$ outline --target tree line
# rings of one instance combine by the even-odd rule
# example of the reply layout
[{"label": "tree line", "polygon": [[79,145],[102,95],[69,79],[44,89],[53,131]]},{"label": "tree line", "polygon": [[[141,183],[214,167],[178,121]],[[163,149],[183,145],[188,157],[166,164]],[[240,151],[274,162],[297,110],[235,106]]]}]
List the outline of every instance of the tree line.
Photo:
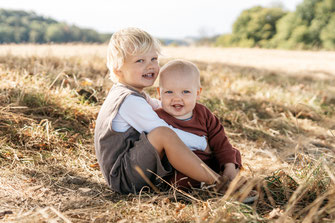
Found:
[{"label": "tree line", "polygon": [[[335,50],[335,0],[305,0],[297,6],[295,11],[292,12],[284,10],[282,6],[270,7],[270,8],[258,6],[243,11],[236,20],[233,25],[232,33],[221,35],[203,40],[198,41],[199,44],[208,43],[218,46],[229,47],[251,47],[274,48],[297,49],[320,49]],[[40,16],[33,12],[0,9],[0,43],[15,43],[28,42],[35,43],[58,42],[106,42],[110,38],[111,34],[102,34],[92,29],[85,29],[59,22],[53,19]]]},{"label": "tree line", "polygon": [[102,34],[92,29],[86,29],[80,28],[74,25],[69,25],[65,23],[59,22],[53,19],[40,16],[33,12],[29,12],[18,10],[10,10],[0,9],[0,43],[20,43],[24,42],[28,43],[65,42],[106,42],[110,38],[111,34]]},{"label": "tree line", "polygon": [[295,12],[288,12],[279,7],[266,8],[258,6],[243,11],[236,20],[233,25],[233,29],[231,34],[225,34],[215,38],[214,42],[218,46],[254,47],[273,48],[300,49],[320,49],[335,50],[335,0],[305,0],[297,6]]}]

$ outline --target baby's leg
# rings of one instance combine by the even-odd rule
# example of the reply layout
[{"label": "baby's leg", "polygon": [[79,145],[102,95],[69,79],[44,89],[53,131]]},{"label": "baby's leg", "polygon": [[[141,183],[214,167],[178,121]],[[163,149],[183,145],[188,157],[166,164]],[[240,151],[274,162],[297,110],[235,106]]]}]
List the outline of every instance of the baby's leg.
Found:
[{"label": "baby's leg", "polygon": [[[212,170],[189,149],[180,139],[175,132],[170,129],[166,127],[159,127],[148,133],[147,137],[149,141],[157,151],[162,158],[165,153],[171,164],[174,168],[187,176],[196,180],[200,182],[204,182],[208,184],[212,184],[221,176]],[[207,166],[206,170],[203,166]]]}]

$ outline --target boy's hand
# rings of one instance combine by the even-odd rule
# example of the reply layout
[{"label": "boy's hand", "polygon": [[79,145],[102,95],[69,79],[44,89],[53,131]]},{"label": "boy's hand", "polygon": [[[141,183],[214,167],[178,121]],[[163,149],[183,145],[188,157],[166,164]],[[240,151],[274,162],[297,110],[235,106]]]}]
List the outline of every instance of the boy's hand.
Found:
[{"label": "boy's hand", "polygon": [[225,163],[225,167],[224,170],[223,175],[228,177],[231,181],[232,180],[236,177],[239,172],[239,168],[236,168],[234,163],[227,163],[226,165]]}]

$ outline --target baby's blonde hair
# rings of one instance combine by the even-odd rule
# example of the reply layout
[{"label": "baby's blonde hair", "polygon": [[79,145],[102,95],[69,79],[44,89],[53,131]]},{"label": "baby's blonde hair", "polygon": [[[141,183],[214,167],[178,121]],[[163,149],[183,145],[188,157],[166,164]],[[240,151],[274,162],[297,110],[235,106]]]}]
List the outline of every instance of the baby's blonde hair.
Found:
[{"label": "baby's blonde hair", "polygon": [[107,52],[107,66],[109,70],[110,74],[110,78],[113,82],[117,82],[118,80],[116,76],[113,71],[113,69],[120,69],[124,63],[125,59],[128,55],[136,55],[148,52],[150,49],[154,48],[160,55],[161,49],[159,41],[154,38],[147,32],[138,28],[134,28],[126,28],[118,31],[113,34],[110,40]]},{"label": "baby's blonde hair", "polygon": [[171,61],[170,61],[163,66],[160,70],[159,79],[159,86],[162,86],[162,82],[166,73],[169,72],[181,71],[182,72],[186,74],[194,75],[194,77],[196,81],[198,86],[196,87],[201,87],[200,78],[200,72],[197,66],[193,63],[189,61],[180,59],[176,59]]}]

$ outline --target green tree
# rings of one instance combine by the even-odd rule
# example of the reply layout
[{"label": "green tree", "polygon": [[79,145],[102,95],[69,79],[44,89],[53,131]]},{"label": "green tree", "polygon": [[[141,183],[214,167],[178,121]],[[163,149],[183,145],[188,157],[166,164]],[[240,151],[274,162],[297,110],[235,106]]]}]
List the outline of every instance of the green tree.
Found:
[{"label": "green tree", "polygon": [[82,37],[82,41],[87,42],[101,42],[100,37],[97,32],[91,29],[84,29],[82,32],[83,36]]},{"label": "green tree", "polygon": [[29,32],[27,28],[23,26],[17,26],[19,27],[14,27],[14,41],[15,43],[26,42],[29,40]]},{"label": "green tree", "polygon": [[265,47],[279,48],[298,49],[318,49],[322,48],[329,49],[335,49],[334,43],[335,21],[335,0],[305,0],[297,6],[296,11],[286,13],[279,7],[270,8],[254,7],[243,11],[234,23],[232,34],[226,34],[219,36],[216,40],[216,45],[220,46]]},{"label": "green tree", "polygon": [[42,23],[35,20],[34,21],[33,20],[29,26],[30,30],[29,35],[29,42],[36,43],[41,43],[45,42],[44,35],[46,31],[46,26],[47,26],[43,21]]},{"label": "green tree", "polygon": [[296,27],[306,25],[306,21],[305,23],[295,12],[290,12],[277,21],[276,26],[277,33],[275,35],[271,40],[271,46],[273,47],[286,48],[291,49],[289,48],[294,48],[297,44],[291,40],[290,39]]},{"label": "green tree", "polygon": [[67,42],[63,40],[66,40],[66,33],[64,24],[52,24],[48,26],[45,33],[45,40],[49,42]]},{"label": "green tree", "polygon": [[308,26],[310,25],[312,21],[315,17],[315,13],[314,8],[315,10],[315,5],[319,2],[323,1],[321,0],[304,0],[301,4],[297,6],[296,12],[299,18],[300,18],[304,21],[306,21]]},{"label": "green tree", "polygon": [[14,29],[7,25],[1,24],[0,25],[0,43],[9,43],[13,41],[14,37]]},{"label": "green tree", "polygon": [[[277,33],[271,42],[273,46],[277,47],[310,49],[311,48],[321,48],[325,47],[330,50],[332,35],[332,30],[333,25],[328,25],[330,24],[335,13],[335,0],[304,0],[301,4],[297,6],[296,12],[290,13],[285,16],[277,22]],[[330,33],[329,35],[326,33]]]},{"label": "green tree", "polygon": [[70,26],[65,23],[60,23],[53,19],[40,16],[33,12],[29,12],[14,10],[8,10],[0,9],[0,43],[5,43],[16,42],[14,43],[27,42],[39,43],[50,42],[77,42],[81,41],[92,42],[105,42],[109,38],[111,34],[101,34],[91,29],[82,29],[78,27],[74,26]]},{"label": "green tree", "polygon": [[81,29],[76,26],[71,26],[69,32],[69,36],[70,34],[71,41],[74,41],[79,42],[84,40],[82,38],[83,34],[83,33]]},{"label": "green tree", "polygon": [[218,36],[215,41],[215,45],[217,46],[228,47],[233,45],[232,36],[232,34],[224,34],[219,36]]},{"label": "green tree", "polygon": [[334,50],[335,48],[335,14],[333,14],[328,24],[322,30],[320,36],[320,38],[322,42],[323,46],[325,49]]},{"label": "green tree", "polygon": [[265,8],[257,6],[247,10],[244,10],[234,23],[233,26],[233,31],[231,36],[222,36],[217,39],[218,46],[220,43],[224,45],[230,42],[233,46],[251,47],[256,46],[269,47],[269,41],[276,33],[276,22],[286,13],[280,8]]}]

